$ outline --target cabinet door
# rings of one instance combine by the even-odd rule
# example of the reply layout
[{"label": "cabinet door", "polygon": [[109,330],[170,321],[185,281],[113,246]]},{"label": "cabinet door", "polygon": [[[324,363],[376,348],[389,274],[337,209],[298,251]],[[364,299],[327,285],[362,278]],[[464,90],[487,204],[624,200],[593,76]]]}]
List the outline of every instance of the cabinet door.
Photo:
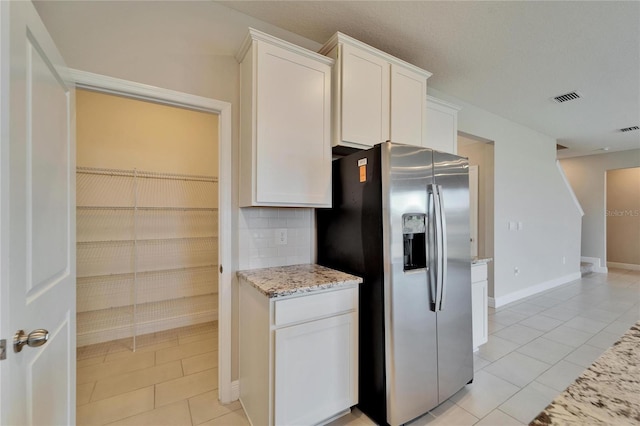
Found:
[{"label": "cabinet door", "polygon": [[350,313],[275,330],[275,400],[274,425],[295,425],[314,424],[333,416],[357,403],[357,326],[356,313]]},{"label": "cabinet door", "polygon": [[436,150],[456,154],[457,152],[457,110],[438,103],[430,98],[427,102],[427,129],[426,146]]},{"label": "cabinet door", "polygon": [[391,68],[391,103],[390,138],[393,142],[419,146],[424,146],[426,141],[427,78],[413,71],[394,64]]},{"label": "cabinet door", "polygon": [[390,66],[388,62],[377,56],[349,45],[342,45],[341,118],[341,138],[344,145],[355,144],[354,147],[361,147],[371,146],[389,140],[389,73]]},{"label": "cabinet door", "polygon": [[255,173],[256,205],[301,205],[330,206],[331,197],[330,97],[330,66],[280,47],[260,42],[258,46],[257,60],[256,99]]},{"label": "cabinet door", "polygon": [[473,339],[473,346],[474,350],[488,341],[488,335],[487,284],[487,280],[472,283],[472,317]]}]

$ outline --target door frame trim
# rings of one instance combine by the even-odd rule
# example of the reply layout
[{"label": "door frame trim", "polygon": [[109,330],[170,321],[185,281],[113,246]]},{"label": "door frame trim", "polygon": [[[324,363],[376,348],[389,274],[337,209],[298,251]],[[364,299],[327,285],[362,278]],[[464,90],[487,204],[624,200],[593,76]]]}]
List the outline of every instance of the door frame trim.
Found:
[{"label": "door frame trim", "polygon": [[231,236],[232,220],[232,110],[231,103],[130,81],[74,69],[70,69],[71,76],[76,83],[77,88],[90,90],[190,109],[213,113],[219,116],[219,184],[218,253],[220,266],[224,265],[223,271],[219,276],[218,305],[218,378],[219,398],[221,402],[228,403],[238,398],[237,386],[232,386],[231,369],[232,273],[232,240]]}]

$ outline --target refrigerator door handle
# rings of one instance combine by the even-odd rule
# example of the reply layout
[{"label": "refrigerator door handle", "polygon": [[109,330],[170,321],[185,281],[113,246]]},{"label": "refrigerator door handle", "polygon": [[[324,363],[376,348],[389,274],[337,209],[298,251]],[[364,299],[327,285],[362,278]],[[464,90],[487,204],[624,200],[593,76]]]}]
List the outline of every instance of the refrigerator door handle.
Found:
[{"label": "refrigerator door handle", "polygon": [[441,311],[442,293],[442,259],[443,255],[442,250],[442,218],[441,216],[442,212],[440,200],[440,188],[438,184],[433,184],[432,189],[434,205],[435,221],[434,220],[435,236],[435,261],[436,269],[435,273],[436,279],[435,308],[435,312]]},{"label": "refrigerator door handle", "polygon": [[437,261],[438,257],[437,250],[437,241],[435,236],[438,224],[436,218],[437,207],[435,201],[434,185],[430,184],[427,188],[427,235],[425,239],[427,259],[428,259],[427,278],[430,291],[430,305],[432,311],[437,312],[438,308],[437,302],[438,292],[437,271],[439,267]]},{"label": "refrigerator door handle", "polygon": [[446,295],[447,283],[448,256],[447,249],[447,233],[446,219],[442,189],[441,185],[437,185],[438,190],[437,193],[437,205],[439,209],[438,220],[440,229],[438,245],[439,249],[439,266],[438,270],[439,274],[439,293],[440,298],[438,310],[443,310]]}]

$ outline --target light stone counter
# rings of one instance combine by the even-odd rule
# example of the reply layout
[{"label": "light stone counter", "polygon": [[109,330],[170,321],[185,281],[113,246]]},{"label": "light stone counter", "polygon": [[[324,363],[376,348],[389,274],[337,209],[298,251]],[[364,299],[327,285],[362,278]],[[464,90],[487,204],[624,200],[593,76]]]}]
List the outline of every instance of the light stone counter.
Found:
[{"label": "light stone counter", "polygon": [[362,283],[362,278],[315,264],[298,265],[266,268],[261,269],[238,271],[237,276],[244,279],[254,287],[270,298],[286,296],[294,294],[305,293],[337,287]]},{"label": "light stone counter", "polygon": [[571,385],[531,422],[529,426],[558,425],[640,425],[640,320],[629,330],[610,348],[603,354]]},{"label": "light stone counter", "polygon": [[493,260],[492,258],[474,258],[471,263],[474,264],[487,264]]}]

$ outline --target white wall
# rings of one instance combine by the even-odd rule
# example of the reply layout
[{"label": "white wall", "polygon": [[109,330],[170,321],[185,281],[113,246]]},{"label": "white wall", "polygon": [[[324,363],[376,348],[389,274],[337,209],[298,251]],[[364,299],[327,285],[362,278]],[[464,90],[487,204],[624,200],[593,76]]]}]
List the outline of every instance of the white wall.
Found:
[{"label": "white wall", "polygon": [[607,170],[627,168],[640,166],[640,149],[571,158],[560,160],[561,165],[585,213],[582,226],[582,233],[581,256],[588,258],[593,258],[598,262],[597,266],[602,271],[606,271],[606,196],[605,191],[606,183],[605,178]]},{"label": "white wall", "polygon": [[[556,165],[556,140],[550,137],[430,88],[429,93],[460,106],[458,128],[461,132],[494,141],[494,203],[494,303],[499,306],[580,277],[580,215]],[[508,230],[509,222],[522,222],[522,230]],[[514,274],[514,268],[519,268],[519,274]]]}]

